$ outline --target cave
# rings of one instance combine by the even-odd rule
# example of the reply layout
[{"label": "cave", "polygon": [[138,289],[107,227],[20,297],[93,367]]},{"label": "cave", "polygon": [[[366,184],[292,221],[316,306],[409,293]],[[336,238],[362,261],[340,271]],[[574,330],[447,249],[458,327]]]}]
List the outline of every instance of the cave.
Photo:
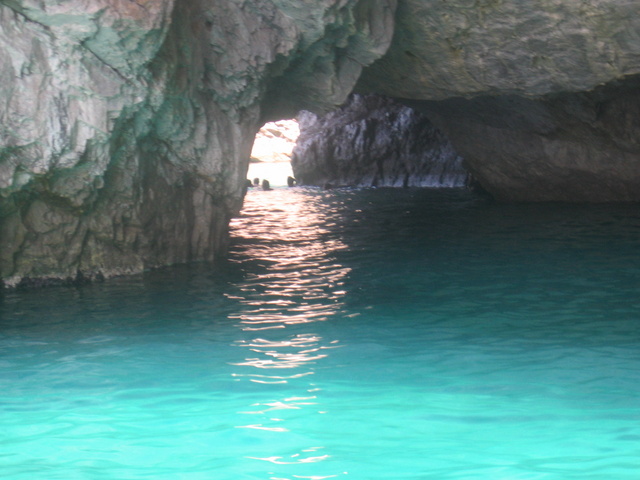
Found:
[{"label": "cave", "polygon": [[[638,275],[640,176],[640,4],[623,0],[525,2],[518,0],[264,0],[10,1],[0,4],[0,336],[1,471],[8,480],[39,478],[269,479],[386,478],[637,478],[639,382]],[[303,130],[291,155],[295,186],[276,182],[259,189],[247,184],[256,134],[263,125],[297,117]]]},{"label": "cave", "polygon": [[[227,246],[227,223],[241,208],[250,152],[255,133],[265,122],[294,117],[301,109],[323,115],[344,103],[349,94],[387,96],[420,112],[448,139],[479,187],[501,201],[638,202],[638,58],[634,6],[611,1],[588,5],[552,4],[546,9],[506,1],[469,9],[456,5],[385,1],[327,2],[309,9],[284,4],[245,6],[232,2],[210,5],[206,2],[125,5],[106,1],[82,8],[11,3],[1,7],[4,37],[3,122],[0,173],[0,276],[5,286],[111,277],[166,265],[219,259]],[[399,171],[391,183],[411,185],[416,177]],[[561,19],[563,29],[551,28]]]},{"label": "cave", "polygon": [[[111,277],[166,265],[219,259],[227,246],[227,223],[241,208],[250,152],[255,133],[265,122],[294,117],[302,109],[321,116],[343,104],[349,94],[386,96],[420,112],[451,144],[478,186],[501,201],[633,202],[639,200],[638,149],[637,46],[634,7],[611,1],[589,6],[554,5],[545,10],[509,2],[469,9],[456,5],[385,1],[328,2],[308,9],[284,4],[245,6],[232,2],[210,5],[204,1],[175,5],[167,3],[126,5],[107,1],[91,6],[41,6],[13,3],[1,7],[4,43],[0,54],[6,67],[3,79],[4,111],[0,173],[0,276],[5,286]],[[421,182],[407,163],[392,179],[371,178],[371,183],[410,185]],[[564,29],[549,33],[560,17]],[[498,27],[509,21],[511,36]],[[341,173],[351,168],[343,158]],[[349,178],[335,178],[336,183],[348,183]]]}]

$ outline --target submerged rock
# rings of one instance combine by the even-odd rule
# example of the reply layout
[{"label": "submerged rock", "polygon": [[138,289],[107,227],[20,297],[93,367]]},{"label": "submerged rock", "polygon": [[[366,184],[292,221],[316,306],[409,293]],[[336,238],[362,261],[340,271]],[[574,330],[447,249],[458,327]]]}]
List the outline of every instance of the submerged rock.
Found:
[{"label": "submerged rock", "polygon": [[468,173],[462,164],[464,159],[457,155],[449,141],[420,113],[389,98],[371,95],[365,96],[355,94],[340,109],[320,117],[309,112],[302,112],[299,117],[301,133],[293,153],[292,166],[295,176],[301,184],[323,186],[330,185],[407,187],[412,186],[437,187],[459,187],[468,184]]}]

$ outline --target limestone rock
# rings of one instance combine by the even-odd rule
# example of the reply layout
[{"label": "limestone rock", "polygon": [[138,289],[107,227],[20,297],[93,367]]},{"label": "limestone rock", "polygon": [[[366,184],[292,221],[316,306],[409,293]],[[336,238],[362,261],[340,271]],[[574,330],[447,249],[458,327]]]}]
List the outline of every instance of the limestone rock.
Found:
[{"label": "limestone rock", "polygon": [[309,185],[388,186],[399,187],[404,186],[459,187],[468,183],[468,173],[462,165],[462,158],[456,154],[448,140],[420,113],[389,98],[371,95],[365,96],[355,94],[340,109],[320,117],[308,112],[302,112],[299,117],[301,133],[294,151],[292,162],[294,174],[299,183]]},{"label": "limestone rock", "polygon": [[252,140],[265,121],[294,117],[301,108],[323,114],[341,104],[353,89],[412,101],[447,135],[477,177],[495,195],[506,199],[559,200],[640,200],[637,87],[640,70],[640,3],[633,0],[401,0],[198,0],[50,0],[7,0],[0,4],[0,256],[0,277],[8,286],[33,279],[68,279],[107,276],[180,262],[215,259],[225,248],[228,220],[241,206]]}]

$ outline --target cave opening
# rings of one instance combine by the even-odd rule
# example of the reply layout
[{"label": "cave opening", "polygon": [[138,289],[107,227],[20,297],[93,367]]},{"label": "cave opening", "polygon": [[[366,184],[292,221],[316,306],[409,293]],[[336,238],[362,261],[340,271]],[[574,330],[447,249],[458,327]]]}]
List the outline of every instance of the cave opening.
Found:
[{"label": "cave opening", "polygon": [[291,162],[292,153],[299,135],[298,119],[293,118],[270,122],[262,126],[256,135],[251,153],[247,174],[248,183],[253,186],[260,185],[266,180],[270,186],[277,187],[288,185],[288,179],[294,177]]},{"label": "cave opening", "polygon": [[445,135],[420,111],[391,98],[380,95],[351,94],[341,106],[325,114],[316,114],[305,110],[298,112],[296,119],[266,123],[256,136],[247,178],[252,180],[270,175],[276,180],[275,185],[283,185],[289,176],[294,177],[299,185],[327,187],[408,187],[457,188],[470,186],[471,178],[462,158],[455,150]]}]

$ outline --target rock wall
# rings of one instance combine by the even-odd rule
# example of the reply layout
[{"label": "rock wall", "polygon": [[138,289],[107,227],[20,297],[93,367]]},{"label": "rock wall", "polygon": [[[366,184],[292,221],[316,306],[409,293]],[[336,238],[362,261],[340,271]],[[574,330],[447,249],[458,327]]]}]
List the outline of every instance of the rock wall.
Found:
[{"label": "rock wall", "polygon": [[301,112],[298,118],[301,132],[293,152],[292,163],[293,172],[299,184],[325,186],[329,185],[352,186],[390,186],[459,187],[468,184],[468,172],[462,165],[462,158],[457,155],[450,143],[430,122],[424,115],[391,99],[380,96],[355,94],[339,109],[320,117],[310,112]]},{"label": "rock wall", "polygon": [[[99,0],[95,2],[16,0],[0,4],[0,99],[0,275],[5,285],[74,280],[136,272],[145,268],[196,260],[214,260],[225,248],[228,220],[241,206],[245,176],[254,135],[266,118],[282,115],[294,116],[294,104],[316,109],[329,108],[344,101],[364,66],[386,51],[392,36],[394,1],[347,1],[253,2],[190,0],[139,1]],[[289,82],[293,82],[305,100],[295,100]]]}]

